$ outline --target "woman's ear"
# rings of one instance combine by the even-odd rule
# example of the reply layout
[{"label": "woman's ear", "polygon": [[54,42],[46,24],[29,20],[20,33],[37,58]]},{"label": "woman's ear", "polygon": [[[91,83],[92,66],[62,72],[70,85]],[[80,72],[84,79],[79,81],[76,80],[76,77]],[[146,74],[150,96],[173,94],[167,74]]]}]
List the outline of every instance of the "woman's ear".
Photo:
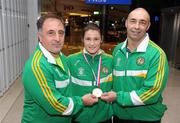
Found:
[{"label": "woman's ear", "polygon": [[101,43],[105,42],[104,41],[104,36],[102,34],[101,39]]}]

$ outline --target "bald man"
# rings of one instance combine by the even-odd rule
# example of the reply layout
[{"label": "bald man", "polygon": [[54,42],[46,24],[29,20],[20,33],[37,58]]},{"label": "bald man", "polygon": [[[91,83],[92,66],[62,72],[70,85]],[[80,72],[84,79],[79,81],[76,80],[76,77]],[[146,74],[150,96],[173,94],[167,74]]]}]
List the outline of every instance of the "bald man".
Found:
[{"label": "bald man", "polygon": [[113,52],[113,91],[108,92],[103,94],[100,98],[108,102],[113,102],[114,118],[114,123],[160,123],[165,111],[168,108],[162,103],[163,99],[162,97],[162,93],[166,85],[167,80],[168,76],[168,64],[166,56],[163,50],[152,41],[151,41],[147,32],[150,26],[150,17],[147,11],[143,8],[137,8],[130,12],[126,20],[125,24],[127,31],[127,39],[123,42],[116,46]]}]

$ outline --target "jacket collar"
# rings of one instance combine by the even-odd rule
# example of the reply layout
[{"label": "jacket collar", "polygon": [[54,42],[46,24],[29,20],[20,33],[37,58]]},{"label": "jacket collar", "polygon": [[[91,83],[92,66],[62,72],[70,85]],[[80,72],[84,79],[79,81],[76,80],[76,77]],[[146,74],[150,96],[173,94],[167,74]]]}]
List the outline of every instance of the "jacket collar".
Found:
[{"label": "jacket collar", "polygon": [[[48,62],[52,64],[56,64],[55,58],[53,57],[49,51],[44,48],[40,42],[39,41],[39,46],[44,55],[47,59]],[[61,56],[61,51],[60,54]]]},{"label": "jacket collar", "polygon": [[[147,47],[150,39],[149,40],[149,36],[147,32],[146,35],[144,39],[142,41],[138,46],[136,50],[136,52],[146,52]],[[128,40],[126,39],[121,48],[122,49],[124,49],[127,45]]]}]

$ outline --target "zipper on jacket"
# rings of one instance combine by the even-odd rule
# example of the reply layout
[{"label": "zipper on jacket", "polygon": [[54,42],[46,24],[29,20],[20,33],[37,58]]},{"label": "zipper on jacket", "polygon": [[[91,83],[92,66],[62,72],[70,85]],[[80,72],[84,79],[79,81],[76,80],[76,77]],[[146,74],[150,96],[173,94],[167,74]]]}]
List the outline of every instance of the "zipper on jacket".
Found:
[{"label": "zipper on jacket", "polygon": [[128,58],[129,57],[128,54],[129,56],[128,52],[126,52],[126,56],[125,69],[125,80],[127,76],[127,70]]}]

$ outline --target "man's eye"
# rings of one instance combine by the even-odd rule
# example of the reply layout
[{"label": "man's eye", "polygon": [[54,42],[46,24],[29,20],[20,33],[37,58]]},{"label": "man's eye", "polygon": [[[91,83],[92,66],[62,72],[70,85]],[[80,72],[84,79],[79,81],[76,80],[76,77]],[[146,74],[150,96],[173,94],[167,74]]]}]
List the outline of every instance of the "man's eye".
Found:
[{"label": "man's eye", "polygon": [[50,35],[54,35],[56,33],[52,31],[49,31],[48,34]]},{"label": "man's eye", "polygon": [[65,32],[63,31],[59,31],[60,36],[61,35],[64,35]]},{"label": "man's eye", "polygon": [[136,20],[130,20],[131,23],[136,23]]},{"label": "man's eye", "polygon": [[141,21],[140,24],[142,25],[146,25],[146,22],[145,21]]}]

